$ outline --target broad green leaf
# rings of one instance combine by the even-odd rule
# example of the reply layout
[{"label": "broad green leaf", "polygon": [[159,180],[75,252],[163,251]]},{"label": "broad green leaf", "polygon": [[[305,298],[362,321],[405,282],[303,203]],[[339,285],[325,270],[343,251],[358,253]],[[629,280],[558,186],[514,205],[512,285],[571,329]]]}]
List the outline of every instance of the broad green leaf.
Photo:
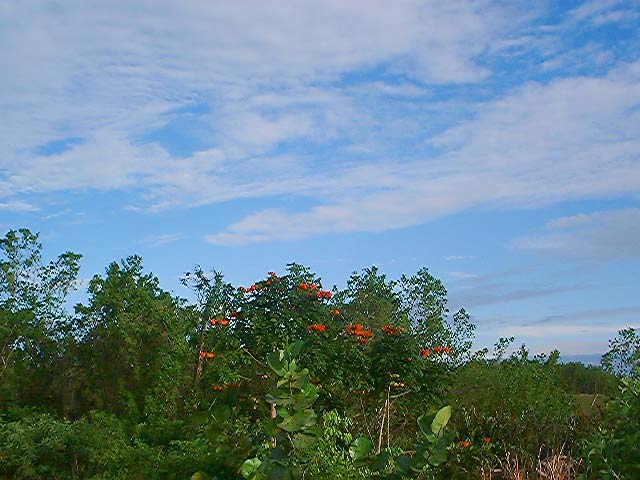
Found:
[{"label": "broad green leaf", "polygon": [[288,418],[286,418],[277,425],[288,432],[294,432],[299,431],[306,427],[312,426],[316,423],[317,417],[314,411],[310,409],[301,412],[297,412],[293,415]]},{"label": "broad green leaf", "polygon": [[304,449],[309,448],[316,444],[318,440],[315,435],[309,435],[305,433],[299,433],[294,436],[293,441],[294,447],[300,449]]},{"label": "broad green leaf", "polygon": [[298,341],[288,346],[288,354],[290,358],[296,358],[300,353],[304,345],[304,341]]},{"label": "broad green leaf", "polygon": [[362,460],[368,456],[372,449],[372,442],[368,438],[364,437],[360,437],[353,441],[349,449],[349,454],[353,460]]},{"label": "broad green leaf", "polygon": [[280,405],[290,405],[294,403],[294,401],[292,398],[282,397],[274,397],[274,396],[270,394],[266,394],[265,397],[266,402],[273,404]]},{"label": "broad green leaf", "polygon": [[446,426],[451,416],[452,408],[448,405],[441,408],[436,414],[431,424],[431,430],[436,436],[440,436],[442,432]]},{"label": "broad green leaf", "polygon": [[444,448],[435,448],[431,453],[428,459],[428,463],[433,466],[439,466],[447,461],[447,450]]},{"label": "broad green leaf", "polygon": [[282,376],[286,375],[286,362],[282,356],[282,352],[272,352],[267,355],[267,362],[270,367],[277,375]]},{"label": "broad green leaf", "polygon": [[385,469],[390,458],[390,454],[387,452],[383,452],[378,455],[373,463],[370,467],[372,471],[379,472]]},{"label": "broad green leaf", "polygon": [[206,473],[199,471],[195,473],[190,477],[190,480],[209,480],[210,478]]},{"label": "broad green leaf", "polygon": [[408,456],[404,455],[400,456],[396,459],[396,470],[404,474],[409,472],[411,460]]},{"label": "broad green leaf", "polygon": [[435,418],[435,414],[429,415],[424,414],[419,416],[417,420],[418,425],[421,431],[424,435],[428,435],[433,433],[431,427],[432,423]]},{"label": "broad green leaf", "polygon": [[244,478],[249,479],[253,478],[258,469],[262,465],[262,461],[256,457],[248,459],[244,462],[241,468],[241,473]]}]

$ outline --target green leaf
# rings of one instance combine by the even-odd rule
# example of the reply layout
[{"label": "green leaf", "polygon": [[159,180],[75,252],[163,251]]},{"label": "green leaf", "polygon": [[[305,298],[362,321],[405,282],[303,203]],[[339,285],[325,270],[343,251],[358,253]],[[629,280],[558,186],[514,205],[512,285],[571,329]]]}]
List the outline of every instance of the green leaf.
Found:
[{"label": "green leaf", "polygon": [[432,434],[431,425],[435,418],[435,414],[429,415],[424,414],[419,416],[417,420],[418,425],[421,431],[424,435],[428,435]]},{"label": "green leaf", "polygon": [[318,440],[315,435],[310,435],[306,433],[300,433],[295,435],[293,439],[293,444],[295,448],[300,449],[306,449],[311,447],[316,444]]},{"label": "green leaf", "polygon": [[301,412],[297,412],[293,415],[285,419],[277,425],[285,431],[292,433],[299,431],[306,427],[312,426],[316,423],[317,417],[314,411],[310,409],[308,409]]},{"label": "green leaf", "polygon": [[278,405],[290,405],[294,403],[294,401],[292,398],[280,397],[274,397],[274,396],[270,394],[266,394],[265,397],[266,402]]},{"label": "green leaf", "polygon": [[411,459],[407,456],[404,455],[400,456],[396,459],[396,470],[404,474],[408,473],[410,468]]},{"label": "green leaf", "polygon": [[441,408],[436,414],[431,424],[431,430],[436,436],[440,436],[442,432],[446,426],[451,416],[452,408],[448,405]]},{"label": "green leaf", "polygon": [[353,460],[361,460],[367,457],[370,453],[373,447],[372,443],[368,438],[364,437],[360,437],[355,440],[351,443],[349,450],[349,454]]},{"label": "green leaf", "polygon": [[447,450],[444,448],[437,448],[432,451],[427,460],[430,465],[435,466],[439,466],[447,461]]},{"label": "green leaf", "polygon": [[284,359],[281,351],[277,352],[272,352],[267,355],[267,362],[270,367],[277,375],[282,376],[286,375],[286,363]]},{"label": "green leaf", "polygon": [[291,358],[296,358],[300,353],[304,345],[304,341],[297,341],[290,345],[289,346],[287,350],[288,356]]},{"label": "green leaf", "polygon": [[372,471],[379,472],[385,469],[390,458],[390,454],[387,452],[383,452],[378,455],[373,463],[370,467]]},{"label": "green leaf", "polygon": [[195,473],[190,477],[190,480],[209,480],[210,478],[207,474],[201,471],[199,471]]},{"label": "green leaf", "polygon": [[256,457],[248,459],[244,462],[241,468],[241,473],[244,478],[249,479],[253,478],[258,469],[262,465],[262,461]]},{"label": "green leaf", "polygon": [[291,480],[292,476],[289,469],[277,464],[273,464],[269,469],[267,473],[267,480]]}]

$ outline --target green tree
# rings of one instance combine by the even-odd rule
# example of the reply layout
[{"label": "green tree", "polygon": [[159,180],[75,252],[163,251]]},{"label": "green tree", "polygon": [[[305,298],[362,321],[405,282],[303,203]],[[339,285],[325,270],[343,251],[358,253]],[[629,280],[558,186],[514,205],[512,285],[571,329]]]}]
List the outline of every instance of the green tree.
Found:
[{"label": "green tree", "polygon": [[189,344],[189,339],[196,327],[197,318],[182,300],[174,297],[160,288],[158,279],[151,274],[143,273],[142,259],[137,256],[130,256],[119,264],[114,262],[108,266],[105,278],[95,275],[88,286],[89,299],[87,305],[77,304],[76,311],[86,331],[81,348],[82,363],[86,374],[85,395],[88,407],[126,415],[135,419],[144,414],[159,414],[174,417],[184,409],[185,390],[190,387],[189,374],[192,365]]},{"label": "green tree", "polygon": [[0,378],[2,385],[0,391],[4,399],[13,398],[17,401],[31,403],[55,397],[49,378],[53,377],[66,343],[69,339],[74,326],[64,308],[68,293],[74,288],[79,269],[80,255],[70,252],[63,253],[56,259],[44,264],[42,257],[42,248],[37,235],[26,229],[8,230],[4,238],[0,239]]},{"label": "green tree", "polygon": [[639,366],[640,368],[640,337],[636,329],[630,327],[626,329],[620,330],[615,338],[609,341],[609,351],[602,356],[602,366],[608,372],[620,375],[640,375]]}]

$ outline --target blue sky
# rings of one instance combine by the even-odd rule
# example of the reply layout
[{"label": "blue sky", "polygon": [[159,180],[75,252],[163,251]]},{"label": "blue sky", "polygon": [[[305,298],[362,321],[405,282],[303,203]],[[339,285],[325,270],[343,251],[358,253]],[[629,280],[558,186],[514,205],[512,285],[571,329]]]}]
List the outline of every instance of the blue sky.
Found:
[{"label": "blue sky", "polygon": [[401,1],[158,2],[8,1],[0,3],[0,228],[27,227],[39,232],[49,256],[70,249],[83,254],[82,279],[102,272],[108,263],[137,252],[166,288],[186,296],[177,278],[196,264],[222,271],[234,284],[248,284],[271,269],[281,272],[291,260],[310,266],[329,285],[343,286],[351,271],[375,264],[392,278],[427,266],[449,289],[451,310],[465,306],[478,326],[478,346],[491,345],[499,336],[512,335],[536,352],[559,348],[565,355],[602,353],[618,329],[640,324],[640,4],[637,0],[559,1]]}]

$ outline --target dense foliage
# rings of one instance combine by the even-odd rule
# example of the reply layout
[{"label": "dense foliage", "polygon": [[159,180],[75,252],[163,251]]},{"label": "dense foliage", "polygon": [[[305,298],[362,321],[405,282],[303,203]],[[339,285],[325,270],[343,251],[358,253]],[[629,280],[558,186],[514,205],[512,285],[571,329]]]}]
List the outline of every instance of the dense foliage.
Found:
[{"label": "dense foliage", "polygon": [[76,284],[81,256],[70,251],[47,263],[43,261],[38,236],[25,229],[9,232],[0,241],[0,478],[175,479],[295,478],[318,479],[417,478],[604,478],[638,478],[639,411],[637,374],[640,345],[634,329],[622,330],[604,359],[604,368],[558,363],[559,352],[531,358],[525,347],[507,356],[512,339],[500,339],[493,354],[472,349],[475,328],[467,311],[448,312],[446,287],[424,267],[413,275],[390,280],[375,267],[352,273],[344,290],[326,287],[317,275],[302,265],[290,264],[283,275],[270,272],[250,286],[233,286],[218,272],[196,268],[181,279],[196,299],[191,303],[162,289],[157,278],[144,270],[141,257],[133,256],[111,264],[87,284],[87,300],[69,312],[66,297]]}]

